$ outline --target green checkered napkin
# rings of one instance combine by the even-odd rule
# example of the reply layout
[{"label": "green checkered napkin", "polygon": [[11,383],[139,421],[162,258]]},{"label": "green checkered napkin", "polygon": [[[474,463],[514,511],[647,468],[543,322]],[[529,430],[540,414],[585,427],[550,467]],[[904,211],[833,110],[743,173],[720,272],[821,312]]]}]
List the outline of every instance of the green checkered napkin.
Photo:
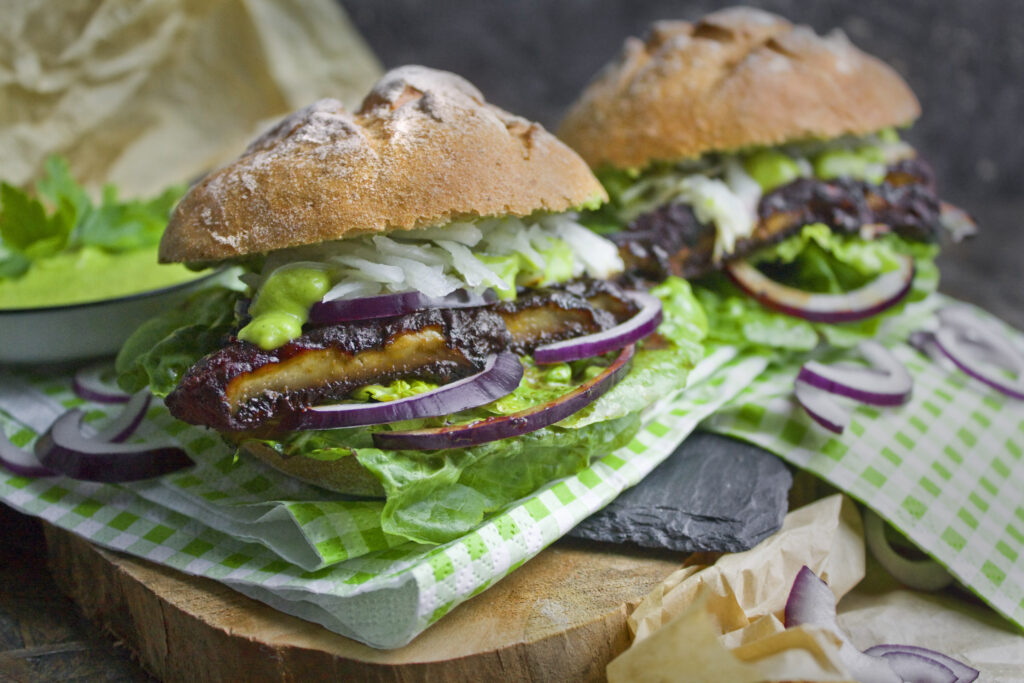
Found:
[{"label": "green checkered napkin", "polygon": [[[701,427],[739,437],[774,452],[795,465],[811,471],[868,505],[951,571],[953,575],[1007,617],[1024,627],[1024,402],[1014,400],[957,371],[936,364],[903,343],[888,344],[915,378],[912,401],[898,408],[877,408],[859,404],[845,434],[837,436],[816,425],[795,401],[792,390],[799,364],[770,368],[732,402],[705,422]],[[1003,324],[1003,328],[1024,350],[1024,337]]]},{"label": "green checkered napkin", "polygon": [[[180,442],[197,462],[197,467],[150,482],[127,485],[107,485],[57,478],[35,479],[12,476],[0,468],[0,501],[77,533],[95,543],[167,565],[188,573],[214,578],[255,599],[376,647],[399,647],[467,598],[486,589],[648,473],[702,420],[751,383],[767,364],[760,358],[733,359],[734,351],[720,348],[693,372],[691,388],[655,407],[641,432],[626,447],[605,456],[576,475],[549,485],[493,516],[473,532],[442,546],[418,545],[387,536],[379,527],[380,502],[338,501],[336,496],[295,481],[246,458],[235,462],[228,449],[204,431],[173,421],[162,407],[152,407],[136,438]],[[85,403],[70,393],[70,377],[36,377],[0,372],[0,429],[19,446],[31,447],[37,435],[67,408],[82,407],[95,425],[116,410]]]}]

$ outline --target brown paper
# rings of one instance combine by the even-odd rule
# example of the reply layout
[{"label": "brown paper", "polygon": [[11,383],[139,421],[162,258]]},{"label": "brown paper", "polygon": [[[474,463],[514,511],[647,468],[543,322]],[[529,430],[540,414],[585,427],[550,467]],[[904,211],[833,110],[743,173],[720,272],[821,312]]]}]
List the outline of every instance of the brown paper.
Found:
[{"label": "brown paper", "polygon": [[174,183],[190,180],[237,155],[266,123],[325,95],[340,98],[348,107],[355,106],[381,72],[379,64],[334,0],[197,0],[64,2],[57,0],[24,0],[4,6],[0,37],[0,178],[23,186],[39,175],[45,158],[56,153],[68,156],[74,176],[91,185],[113,180],[126,195],[153,194]]},{"label": "brown paper", "polygon": [[788,514],[781,530],[747,552],[722,556],[714,565],[685,567],[671,575],[642,601],[628,621],[635,635],[634,645],[610,664],[607,671],[610,682],[678,680],[682,671],[688,681],[734,680],[738,681],[803,680],[842,681],[850,679],[838,656],[838,641],[834,633],[809,627],[785,630],[781,620],[789,592],[798,570],[806,565],[827,582],[838,600],[864,577],[865,555],[860,517],[854,504],[844,496],[834,495]]}]

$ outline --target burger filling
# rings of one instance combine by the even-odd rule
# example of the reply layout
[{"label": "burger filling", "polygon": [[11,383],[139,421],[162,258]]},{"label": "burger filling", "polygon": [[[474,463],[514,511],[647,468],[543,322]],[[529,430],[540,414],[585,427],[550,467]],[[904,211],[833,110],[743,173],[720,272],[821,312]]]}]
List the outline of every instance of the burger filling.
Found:
[{"label": "burger filling", "polygon": [[[401,316],[314,327],[269,352],[248,341],[237,338],[191,366],[165,401],[170,411],[182,421],[209,426],[221,431],[248,431],[272,428],[276,417],[322,403],[346,399],[365,392],[364,385],[381,385],[398,381],[420,380],[426,388],[435,387],[478,372],[489,355],[506,349],[528,355],[538,345],[598,332],[616,325],[636,311],[617,286],[601,281],[577,281],[566,287],[538,289],[523,293],[515,300],[484,307],[453,310],[435,309]],[[370,392],[369,398],[381,399],[383,392]],[[615,302],[606,309],[598,304]]]},{"label": "burger filling", "polygon": [[[741,301],[743,294],[719,273],[735,260],[746,259],[770,278],[796,290],[834,294],[855,290],[885,273],[899,269],[903,257],[915,258],[917,275],[911,298],[921,298],[938,283],[933,261],[941,235],[951,232],[955,238],[970,220],[953,221],[964,216],[939,200],[930,167],[891,129],[872,135],[714,155],[676,164],[655,164],[641,173],[614,171],[602,175],[613,201],[600,212],[586,217],[587,224],[619,245],[629,283],[659,281],[672,274],[696,281],[699,296],[712,321],[712,333],[731,343],[747,342],[805,350],[817,344],[818,332],[838,337],[834,323],[825,328],[803,320],[787,320]],[[722,331],[761,324],[759,333],[729,335]],[[873,323],[860,323],[865,334],[874,332]]]}]

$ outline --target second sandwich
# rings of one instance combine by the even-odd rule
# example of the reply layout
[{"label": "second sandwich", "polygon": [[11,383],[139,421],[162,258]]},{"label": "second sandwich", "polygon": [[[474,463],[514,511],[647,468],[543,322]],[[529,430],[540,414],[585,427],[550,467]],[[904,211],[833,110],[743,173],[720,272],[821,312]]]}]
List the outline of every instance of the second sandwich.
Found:
[{"label": "second sandwich", "polygon": [[629,38],[620,57],[599,73],[566,116],[558,132],[595,169],[611,195],[611,203],[585,220],[618,244],[632,280],[658,281],[670,274],[695,280],[715,337],[723,341],[796,350],[812,349],[823,336],[833,344],[849,344],[873,335],[886,315],[934,290],[938,279],[933,259],[944,236],[958,239],[974,230],[969,217],[938,199],[931,168],[897,132],[921,113],[916,97],[893,69],[852,45],[840,31],[822,36],[775,15],[749,8],[733,8],[711,14],[696,22],[656,22],[646,40]]}]

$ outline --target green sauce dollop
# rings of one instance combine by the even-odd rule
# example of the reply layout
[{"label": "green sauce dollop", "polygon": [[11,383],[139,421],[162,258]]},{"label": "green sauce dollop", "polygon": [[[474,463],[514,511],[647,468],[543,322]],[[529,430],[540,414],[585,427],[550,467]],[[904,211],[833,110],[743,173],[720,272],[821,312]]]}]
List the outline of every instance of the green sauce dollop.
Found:
[{"label": "green sauce dollop", "polygon": [[842,177],[848,177],[878,184],[884,179],[884,167],[879,163],[882,157],[881,152],[878,148],[869,146],[856,151],[838,149],[826,151],[815,158],[813,164],[816,177],[824,179],[832,179]]},{"label": "green sauce dollop", "polygon": [[331,286],[330,278],[325,270],[317,268],[295,267],[279,270],[271,275],[261,288],[256,299],[250,308],[252,319],[238,334],[238,338],[255,344],[266,350],[272,350],[301,335],[303,326],[308,319],[308,313],[311,306],[322,299]]},{"label": "green sauce dollop", "polygon": [[800,168],[796,161],[785,154],[775,150],[765,149],[757,152],[743,159],[743,165],[746,171],[761,187],[764,193],[787,184],[800,177]]}]

